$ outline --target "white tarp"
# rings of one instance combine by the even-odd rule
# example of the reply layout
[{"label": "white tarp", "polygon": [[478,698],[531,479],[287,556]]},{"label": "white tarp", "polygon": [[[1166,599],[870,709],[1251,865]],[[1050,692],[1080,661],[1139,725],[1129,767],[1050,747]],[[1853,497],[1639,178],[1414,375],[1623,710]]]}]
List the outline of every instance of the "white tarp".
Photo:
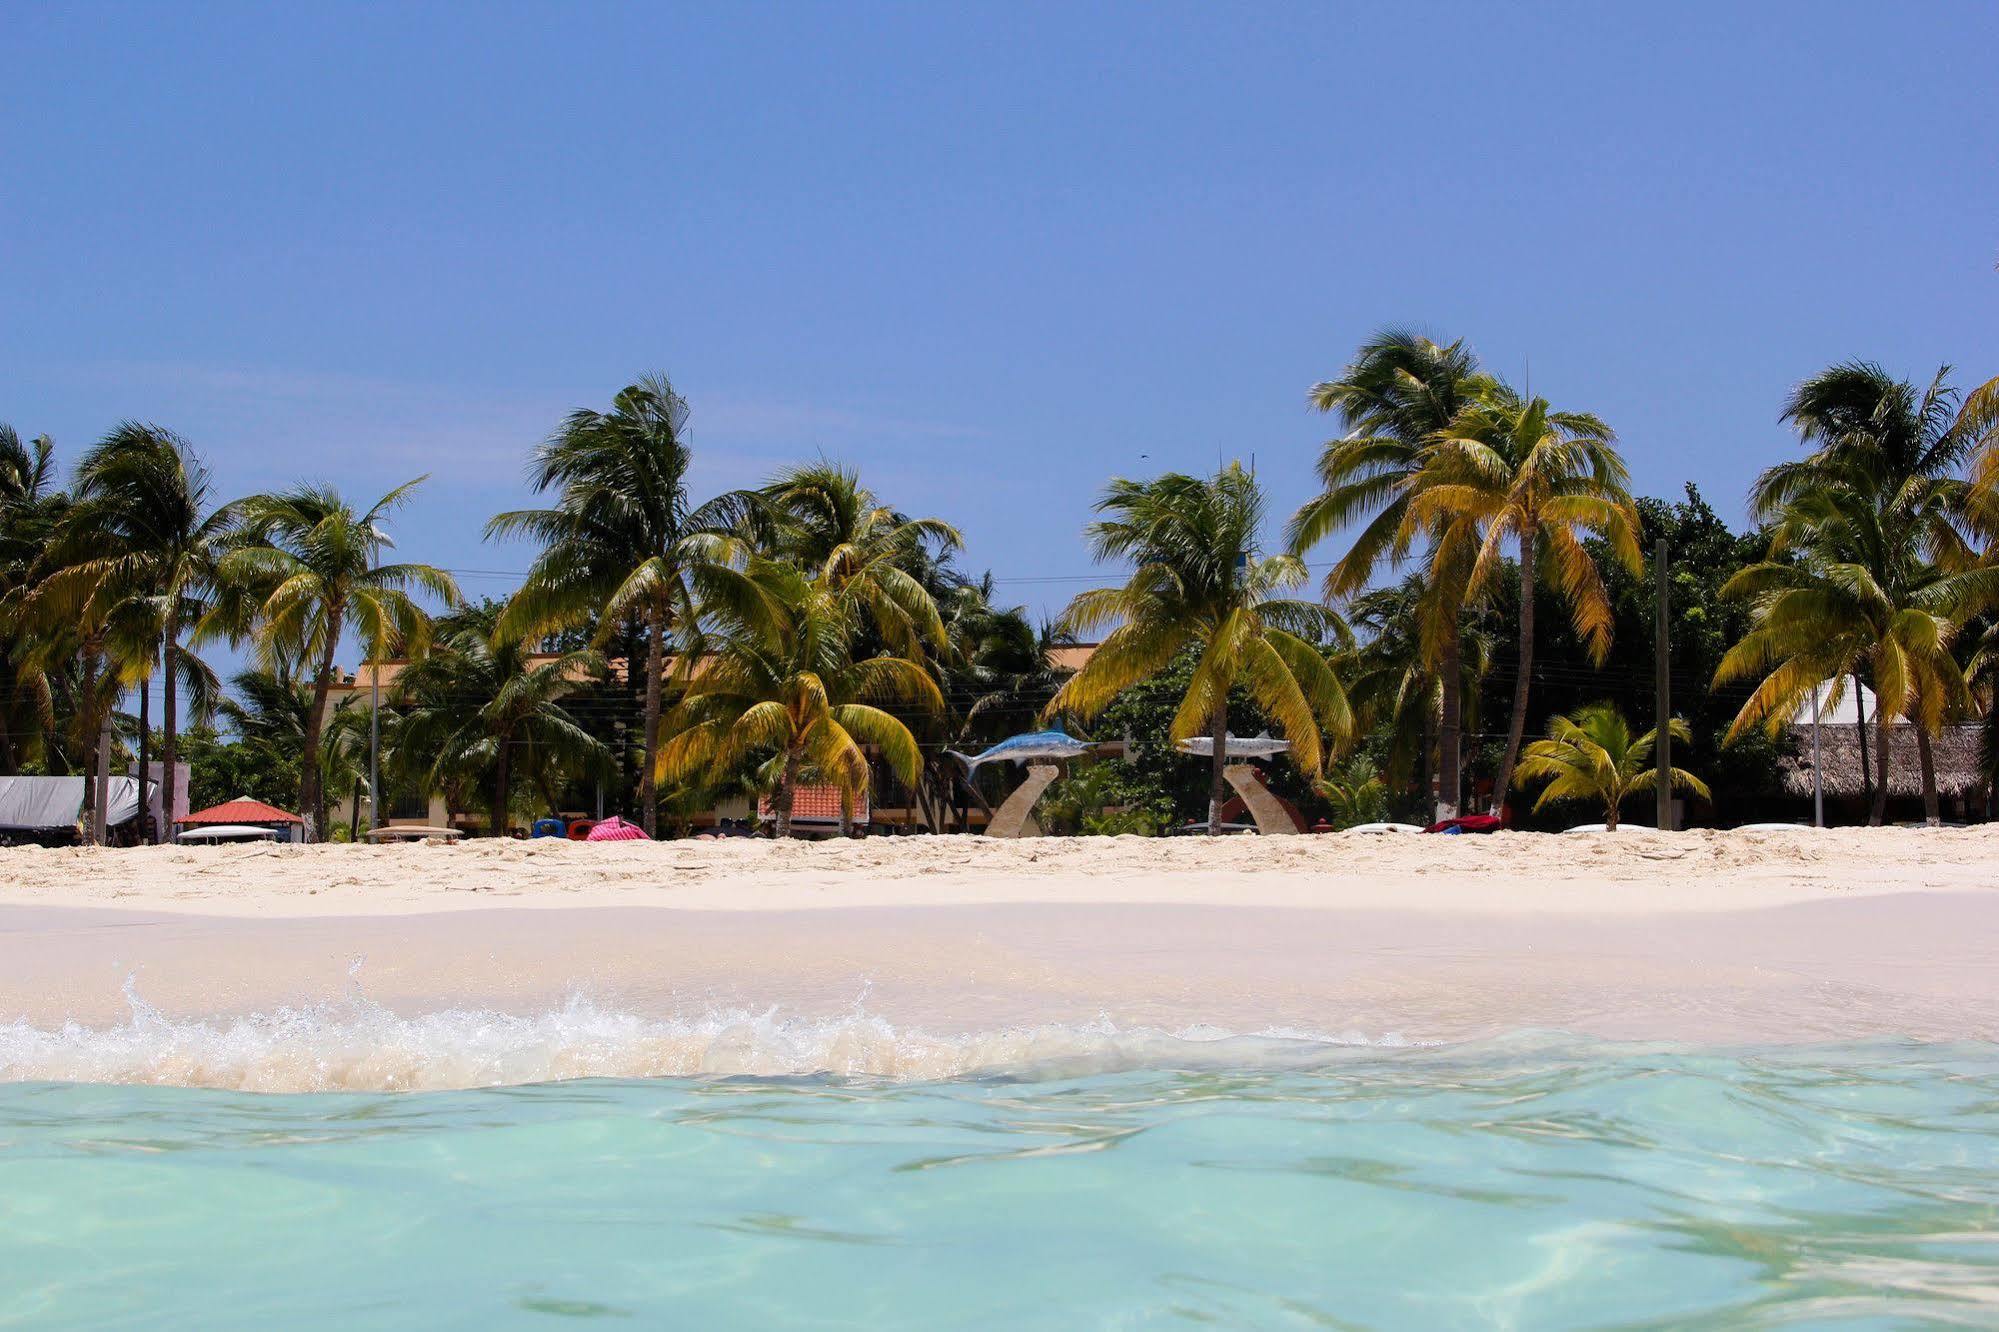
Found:
[{"label": "white tarp", "polygon": [[[190,813],[189,795],[191,774],[189,765],[185,762],[175,763],[175,806],[171,819],[164,819],[161,802],[165,772],[163,763],[154,762],[148,764],[147,776],[150,783],[149,804],[156,828],[166,830],[176,826]],[[136,776],[136,764],[127,769]]]},{"label": "white tarp", "polygon": [[[84,777],[15,776],[0,778],[0,831],[49,832],[75,828],[81,815],[88,779]],[[108,824],[115,827],[135,817],[139,808],[139,782],[133,777],[111,777],[108,783]]]}]

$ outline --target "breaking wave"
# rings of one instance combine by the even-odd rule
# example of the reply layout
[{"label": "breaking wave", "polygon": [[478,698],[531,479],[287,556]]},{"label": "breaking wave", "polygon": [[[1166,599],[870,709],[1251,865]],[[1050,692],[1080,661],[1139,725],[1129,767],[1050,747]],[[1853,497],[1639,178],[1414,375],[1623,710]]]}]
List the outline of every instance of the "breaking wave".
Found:
[{"label": "breaking wave", "polygon": [[1342,1049],[1404,1046],[1401,1038],[1281,1030],[1241,1033],[1199,1026],[1170,1030],[1120,1026],[1108,1020],[947,1034],[896,1025],[860,1005],[833,1018],[788,1015],[776,1009],[717,1008],[675,1017],[653,1017],[604,1007],[579,994],[552,1010],[526,1015],[460,1008],[406,1017],[365,998],[230,1018],[175,1020],[148,1005],[127,983],[130,1018],[116,1026],[94,1027],[72,1022],[51,1030],[22,1022],[0,1026],[0,1082],[63,1082],[164,1085],[265,1092],[426,1091],[602,1078],[826,1076],[894,1081],[928,1081],[980,1076],[1072,1077],[1142,1068],[1309,1068]]}]

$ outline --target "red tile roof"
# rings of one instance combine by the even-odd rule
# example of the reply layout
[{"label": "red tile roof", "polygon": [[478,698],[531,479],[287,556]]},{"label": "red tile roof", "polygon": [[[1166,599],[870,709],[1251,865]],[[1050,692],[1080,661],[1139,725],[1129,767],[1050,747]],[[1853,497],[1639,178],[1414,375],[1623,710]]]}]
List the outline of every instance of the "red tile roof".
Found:
[{"label": "red tile roof", "polygon": [[[794,790],[792,816],[795,821],[837,823],[841,816],[841,790],[835,785],[803,785]],[[870,811],[868,797],[863,793],[855,803],[854,819],[858,823],[868,822]],[[766,820],[774,818],[774,812],[770,799],[767,795],[759,800],[759,816]]]},{"label": "red tile roof", "polygon": [[256,824],[273,823],[300,824],[303,820],[298,816],[246,797],[238,798],[192,813],[179,821],[185,824]]}]

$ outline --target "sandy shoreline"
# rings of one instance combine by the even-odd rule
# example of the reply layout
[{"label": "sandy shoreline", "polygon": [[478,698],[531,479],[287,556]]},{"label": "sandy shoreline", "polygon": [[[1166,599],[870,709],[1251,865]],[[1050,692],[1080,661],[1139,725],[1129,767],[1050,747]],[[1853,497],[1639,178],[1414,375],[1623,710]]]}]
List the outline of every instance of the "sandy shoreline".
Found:
[{"label": "sandy shoreline", "polygon": [[1451,911],[1490,914],[1659,914],[1745,910],[1842,896],[1999,891],[1999,824],[1990,828],[1927,831],[1910,829],[1660,834],[1644,828],[1576,837],[1523,834],[1443,838],[1355,834],[1286,838],[1066,839],[890,838],[818,843],[751,841],[580,844],[557,841],[471,841],[453,845],[92,849],[0,848],[0,905],[97,906],[248,917],[391,915],[472,909],[637,906],[754,912],[857,907],[1109,903]]},{"label": "sandy shoreline", "polygon": [[47,1033],[69,1021],[100,1030],[132,1021],[131,990],[165,1022],[239,1018],[287,1007],[356,1005],[406,1017],[449,1010],[543,1014],[581,998],[598,1010],[684,1023],[722,1013],[768,1013],[819,1024],[864,1016],[901,1032],[985,1033],[1051,1024],[1323,1034],[1355,1039],[1464,1040],[1534,1027],[1616,1038],[1710,1041],[1826,1040],[1882,1036],[1999,1041],[1999,830],[1674,835],[1637,830],[1610,837],[1387,838],[1359,836],[1219,841],[896,839],[812,846],[743,842],[600,846],[500,843],[410,847],[0,852],[0,1023]]}]

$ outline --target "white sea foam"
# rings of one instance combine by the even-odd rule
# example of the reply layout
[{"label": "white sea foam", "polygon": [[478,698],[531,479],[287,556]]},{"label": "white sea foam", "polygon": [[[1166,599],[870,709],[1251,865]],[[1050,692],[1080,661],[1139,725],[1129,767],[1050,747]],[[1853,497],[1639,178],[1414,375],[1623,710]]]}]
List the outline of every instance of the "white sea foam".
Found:
[{"label": "white sea foam", "polygon": [[912,1082],[983,1075],[1076,1076],[1144,1067],[1300,1066],[1344,1047],[1405,1045],[1399,1038],[1286,1030],[1240,1033],[1203,1025],[1171,1030],[1121,1026],[1108,1020],[943,1034],[897,1025],[857,1005],[830,1018],[788,1015],[777,1009],[718,1008],[658,1018],[604,1007],[580,995],[549,1011],[524,1015],[458,1008],[406,1017],[356,994],[345,1002],[223,1019],[173,1020],[151,1007],[127,984],[130,1018],[115,1026],[0,1024],[0,1080],[172,1085],[272,1092],[437,1090],[588,1078],[837,1076]]}]

